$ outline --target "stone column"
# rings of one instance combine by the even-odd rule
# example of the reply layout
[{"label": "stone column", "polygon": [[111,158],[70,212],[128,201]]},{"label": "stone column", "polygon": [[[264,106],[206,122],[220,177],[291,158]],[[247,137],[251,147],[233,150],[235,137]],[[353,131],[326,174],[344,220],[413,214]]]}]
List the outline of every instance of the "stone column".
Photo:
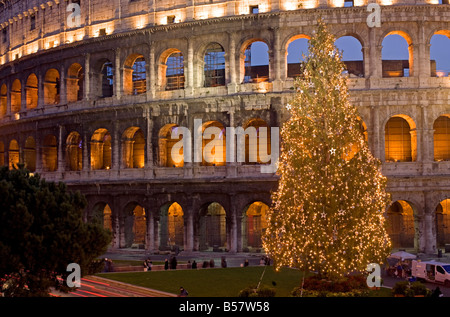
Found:
[{"label": "stone column", "polygon": [[[153,123],[151,115],[151,109],[146,109],[145,112],[146,122],[147,126],[146,145],[146,161],[145,165],[147,169],[153,170],[154,166],[153,153],[153,145],[152,141],[153,135]],[[151,178],[153,178],[153,174],[152,172],[147,175]]]},{"label": "stone column", "polygon": [[273,78],[274,82],[274,91],[281,91],[282,89],[281,78],[282,78],[281,71],[284,67],[282,67],[283,61],[286,59],[282,59],[281,52],[281,47],[280,30],[278,27],[274,27],[276,28],[273,28],[274,38],[273,56],[273,61],[269,61],[269,62],[272,66],[273,67],[269,67],[269,71],[273,71],[274,75],[270,74],[270,77]]},{"label": "stone column", "polygon": [[118,171],[120,167],[120,141],[119,128],[118,123],[114,125],[113,137],[112,144],[113,142],[112,155],[112,169]]},{"label": "stone column", "polygon": [[37,108],[42,109],[44,106],[44,77],[41,71],[39,71],[38,76],[38,103]]},{"label": "stone column", "polygon": [[63,125],[59,125],[58,147],[57,154],[57,171],[61,173],[65,171],[65,167],[63,153],[63,146],[65,142],[63,142],[63,129],[64,129]]},{"label": "stone column", "polygon": [[423,217],[422,221],[424,221],[423,229],[423,239],[424,245],[420,248],[427,254],[434,254],[436,251],[436,233],[434,229],[435,225],[435,210],[436,206],[429,205],[432,201],[432,192],[424,192],[424,204],[425,204],[424,208]]},{"label": "stone column", "polygon": [[21,93],[21,108],[19,112],[26,112],[27,108],[27,97],[26,99],[27,93],[27,89],[26,85],[27,81],[25,79],[23,83],[21,80],[21,88],[22,86]]},{"label": "stone column", "polygon": [[230,81],[228,85],[228,93],[232,93],[236,92],[237,88],[237,79],[236,58],[236,43],[233,32],[228,32],[229,38],[229,56],[228,60],[229,64],[229,69]]},{"label": "stone column", "polygon": [[120,99],[122,94],[122,75],[121,77],[122,70],[120,56],[120,48],[115,48],[117,49],[114,49],[115,54],[114,73],[114,94],[117,99]]},{"label": "stone column", "polygon": [[84,96],[82,97],[86,100],[89,100],[90,98],[90,55],[91,54],[87,53],[85,54],[84,55],[85,60],[84,71],[85,74],[84,79],[84,92],[83,90]]},{"label": "stone column", "polygon": [[192,209],[191,207],[187,214],[187,216],[185,220],[185,235],[184,250],[188,252],[192,252],[194,249],[194,225]]},{"label": "stone column", "polygon": [[60,98],[59,103],[60,105],[64,105],[67,104],[67,88],[65,72],[65,68],[63,64],[62,63],[60,70],[60,89],[59,94]]},{"label": "stone column", "polygon": [[155,67],[156,67],[155,55],[155,51],[154,42],[151,42],[150,45],[149,71],[150,73],[149,76],[149,80],[148,80],[150,84],[148,97],[151,98],[155,98],[157,81],[158,79],[156,75]]},{"label": "stone column", "polygon": [[194,57],[193,38],[188,36],[187,41],[188,47],[188,51],[187,62],[188,60],[187,67],[187,85],[186,87],[187,91],[186,91],[189,95],[193,94],[194,86],[195,86],[194,79]]},{"label": "stone column", "polygon": [[83,149],[82,166],[82,170],[84,171],[88,171],[90,170],[89,163],[88,145],[88,137],[85,133],[83,136],[82,151]]},{"label": "stone column", "polygon": [[378,106],[372,106],[371,108],[372,122],[372,130],[373,128],[372,135],[373,135],[372,140],[369,140],[369,142],[372,141],[372,147],[373,155],[378,158],[383,162],[385,161],[384,155],[382,158],[380,147],[381,149],[382,143],[381,145],[380,135],[381,131],[380,130],[379,113]]}]

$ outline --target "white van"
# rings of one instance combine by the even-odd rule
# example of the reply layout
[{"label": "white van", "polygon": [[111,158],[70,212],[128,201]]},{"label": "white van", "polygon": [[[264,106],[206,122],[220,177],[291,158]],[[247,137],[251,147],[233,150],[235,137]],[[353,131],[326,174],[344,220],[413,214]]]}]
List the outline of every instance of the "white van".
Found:
[{"label": "white van", "polygon": [[423,261],[412,260],[412,266],[411,275],[419,280],[424,280],[430,282],[438,283],[443,284],[447,287],[450,287],[450,263],[446,263],[431,261],[427,261],[421,262]]}]

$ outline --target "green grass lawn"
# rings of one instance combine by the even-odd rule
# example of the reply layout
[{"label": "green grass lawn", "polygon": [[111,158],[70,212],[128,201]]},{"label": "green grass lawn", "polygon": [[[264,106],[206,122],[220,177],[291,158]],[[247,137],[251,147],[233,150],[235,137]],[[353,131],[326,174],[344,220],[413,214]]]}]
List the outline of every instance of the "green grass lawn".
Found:
[{"label": "green grass lawn", "polygon": [[[257,267],[235,268],[226,268],[190,270],[177,270],[142,272],[118,273],[106,273],[98,274],[98,276],[131,284],[177,294],[179,293],[179,287],[182,286],[189,292],[189,297],[238,297],[239,291],[251,285],[257,286],[265,267]],[[261,284],[275,288],[277,297],[289,297],[293,289],[301,284],[303,272],[293,269],[283,268],[279,272],[275,272],[272,267],[267,267],[262,280]],[[371,291],[370,296],[380,297],[390,296],[390,289],[387,293],[383,288],[378,291]]]}]

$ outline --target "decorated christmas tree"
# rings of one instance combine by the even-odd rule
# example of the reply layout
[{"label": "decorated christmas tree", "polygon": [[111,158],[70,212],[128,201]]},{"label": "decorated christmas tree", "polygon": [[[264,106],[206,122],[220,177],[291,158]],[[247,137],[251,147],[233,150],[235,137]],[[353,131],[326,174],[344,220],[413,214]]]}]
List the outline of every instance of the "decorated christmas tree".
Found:
[{"label": "decorated christmas tree", "polygon": [[341,59],[341,54],[334,45],[335,39],[328,31],[324,22],[319,20],[317,29],[309,43],[309,53],[302,67],[302,74],[295,82],[296,95],[287,106],[291,117],[283,126],[281,132],[281,153],[278,165],[279,183],[277,191],[273,193],[273,202],[268,215],[268,226],[264,239],[264,247],[278,268],[285,266],[295,267],[307,271],[315,271],[325,278],[334,279],[355,271],[364,271],[369,263],[384,263],[390,249],[390,240],[386,231],[384,213],[389,197],[385,190],[387,180],[380,172],[380,161],[371,154],[361,128],[362,123],[357,110],[349,101],[345,66]]}]

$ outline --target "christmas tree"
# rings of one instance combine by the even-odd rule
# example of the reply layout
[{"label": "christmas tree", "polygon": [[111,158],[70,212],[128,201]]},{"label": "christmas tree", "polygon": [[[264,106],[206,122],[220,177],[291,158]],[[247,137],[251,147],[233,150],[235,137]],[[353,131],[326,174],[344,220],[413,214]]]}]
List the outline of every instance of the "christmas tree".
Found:
[{"label": "christmas tree", "polygon": [[272,197],[273,202],[268,215],[268,226],[264,239],[264,248],[274,260],[276,268],[287,266],[317,272],[325,278],[334,279],[355,271],[363,272],[369,263],[384,263],[390,249],[390,240],[386,231],[383,213],[390,198],[385,189],[387,180],[380,172],[380,161],[371,154],[361,128],[361,122],[356,108],[349,103],[347,81],[343,74],[345,66],[341,59],[341,54],[334,45],[335,39],[328,31],[324,22],[319,19],[317,30],[309,42],[309,53],[302,66],[302,75],[295,80],[296,97],[287,105],[291,117],[283,126],[281,132],[281,154],[278,165],[280,178],[278,188]]}]

